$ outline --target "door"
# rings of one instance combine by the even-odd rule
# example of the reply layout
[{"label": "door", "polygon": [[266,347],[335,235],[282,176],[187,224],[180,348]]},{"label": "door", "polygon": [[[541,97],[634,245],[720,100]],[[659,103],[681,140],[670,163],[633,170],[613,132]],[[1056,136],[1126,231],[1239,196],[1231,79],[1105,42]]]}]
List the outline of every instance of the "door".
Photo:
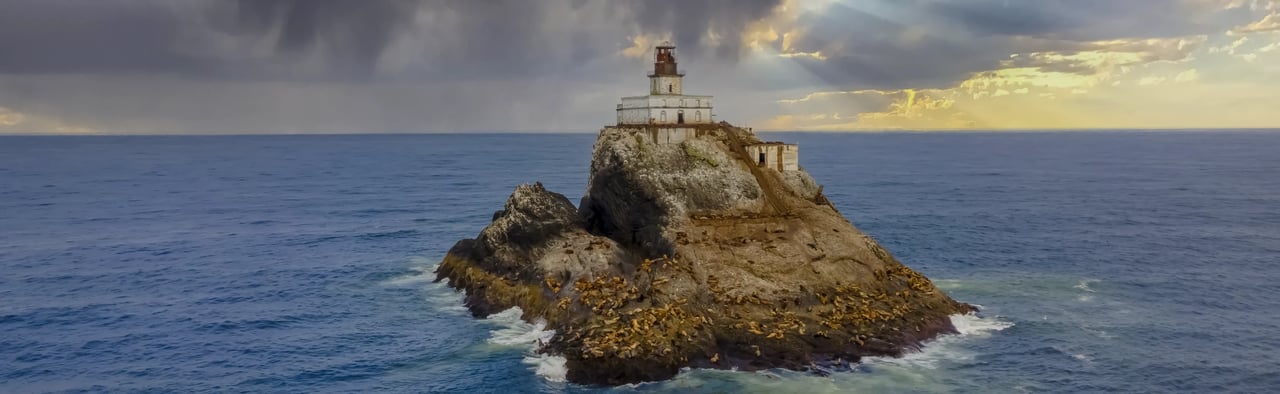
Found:
[{"label": "door", "polygon": [[684,124],[684,115],[683,111],[679,111],[677,115],[677,123],[680,124]]}]

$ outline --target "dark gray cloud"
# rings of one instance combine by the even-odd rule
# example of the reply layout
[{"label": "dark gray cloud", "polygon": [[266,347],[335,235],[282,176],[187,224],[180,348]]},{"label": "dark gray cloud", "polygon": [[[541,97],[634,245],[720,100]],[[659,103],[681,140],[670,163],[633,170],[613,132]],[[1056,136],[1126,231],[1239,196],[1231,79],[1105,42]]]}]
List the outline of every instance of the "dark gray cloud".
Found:
[{"label": "dark gray cloud", "polygon": [[[0,3],[0,73],[154,73],[235,79],[374,78],[392,45],[420,56],[415,66],[402,69],[393,77],[434,76],[445,72],[453,76],[513,77],[548,72],[562,72],[568,67],[617,51],[628,33],[670,31],[683,46],[698,49],[706,32],[735,38],[748,23],[767,16],[780,0],[642,1],[410,0],[255,0],[222,1],[204,0],[170,3],[124,0],[13,0]],[[717,53],[729,58],[741,51],[737,41],[730,39],[715,47]]]},{"label": "dark gray cloud", "polygon": [[975,73],[1017,63],[1067,72],[1088,73],[1087,65],[1029,57],[1010,60],[1010,53],[1085,50],[1090,40],[1168,37],[1217,32],[1258,19],[1243,9],[1223,11],[1192,0],[846,0],[818,13],[801,15],[796,24],[808,32],[792,42],[794,52],[820,51],[827,59],[792,58],[809,75],[785,75],[742,62],[747,52],[739,38],[748,25],[778,12],[781,0],[198,0],[167,2],[145,0],[0,0],[0,108],[112,131],[387,131],[593,127],[610,119],[616,96],[639,93],[644,87],[644,60],[618,56],[636,34],[669,35],[679,45],[691,92],[721,95],[721,114],[759,112],[759,105],[797,91],[949,87]]},{"label": "dark gray cloud", "polygon": [[[1077,26],[1081,14],[1090,15],[1094,6],[1091,0],[1075,0],[1082,7],[1070,9],[1070,13],[1064,13],[1058,3],[1047,1],[978,0],[963,2],[929,2],[923,5],[926,10],[945,23],[960,26],[962,30],[978,34],[1015,35],[1036,35],[1059,32]],[[1121,3],[1119,2],[1102,0],[1107,3]]]},{"label": "dark gray cloud", "polygon": [[[0,107],[39,118],[121,132],[404,131],[418,130],[531,129],[592,125],[612,118],[610,97],[638,93],[617,83],[624,80],[643,88],[643,61],[616,56],[638,34],[672,34],[687,54],[702,58],[701,67],[730,66],[742,49],[736,39],[750,22],[768,16],[779,0],[682,2],[674,1],[378,0],[270,0],[157,2],[141,0],[11,0],[0,4]],[[708,32],[728,38],[714,45],[701,39]]]},{"label": "dark gray cloud", "polygon": [[240,39],[274,37],[272,48],[279,55],[304,55],[319,50],[327,51],[326,61],[336,69],[345,71],[368,72],[386,47],[412,23],[416,12],[425,3],[408,0],[369,0],[357,1],[335,0],[239,0],[232,2],[213,3],[208,11],[214,26]]},{"label": "dark gray cloud", "polygon": [[1220,5],[1207,1],[1151,0],[970,0],[964,1],[902,0],[894,3],[901,7],[918,7],[937,24],[980,35],[1023,36],[1083,41],[1122,38],[1139,38],[1169,37],[1220,32],[1225,20],[1247,18],[1247,10],[1224,13]]},{"label": "dark gray cloud", "polygon": [[715,35],[730,38],[721,45],[714,47],[716,54],[723,57],[734,57],[739,55],[742,49],[739,42],[734,40],[743,29],[746,22],[759,20],[771,14],[780,4],[782,0],[709,0],[699,1],[677,0],[652,0],[648,1],[625,1],[609,3],[618,12],[629,15],[642,31],[669,31],[676,42],[695,50],[703,48],[701,40],[709,32]]},{"label": "dark gray cloud", "polygon": [[363,53],[373,57],[386,46],[392,36],[412,20],[413,14],[420,3],[402,0],[385,0],[353,2],[342,0],[240,0],[233,2],[221,3],[234,8],[234,23],[226,27],[235,34],[249,34],[264,35],[278,28],[279,32],[275,47],[281,51],[299,51],[311,49],[322,42],[340,48],[341,52]]},{"label": "dark gray cloud", "polygon": [[[1125,50],[1139,52],[1145,48],[1100,48],[1092,41],[1183,37],[1223,32],[1224,26],[1233,26],[1251,17],[1245,9],[1223,10],[1221,6],[1203,1],[1154,0],[866,0],[839,4],[821,13],[803,17],[810,32],[793,44],[795,52],[823,52],[827,60],[796,58],[797,62],[824,82],[847,89],[947,88],[976,73],[1003,67],[1020,66],[1039,67],[1043,70],[1087,74],[1096,69],[1080,61],[1052,61],[1035,56],[1010,59],[1010,55],[1040,52],[1074,53],[1087,50]],[[1169,54],[1165,51],[1149,55],[1155,60],[1177,60],[1186,53]]]},{"label": "dark gray cloud", "polygon": [[822,60],[798,58],[798,62],[825,83],[846,88],[865,88],[892,89],[906,87],[942,87],[963,79],[974,72],[991,69],[999,65],[1000,60],[1008,56],[1014,40],[1006,37],[980,37],[971,32],[952,32],[938,27],[895,18],[894,13],[886,10],[904,12],[908,10],[896,4],[888,4],[880,8],[847,6],[835,6],[819,15],[805,15],[808,31],[799,42],[793,43],[795,52],[822,52],[828,59]]},{"label": "dark gray cloud", "polygon": [[183,53],[175,44],[174,37],[180,36],[184,28],[170,7],[154,2],[45,1],[40,0],[11,0],[0,2],[0,67],[0,73],[55,73],[168,72],[178,70],[197,70],[205,67],[199,58]]}]

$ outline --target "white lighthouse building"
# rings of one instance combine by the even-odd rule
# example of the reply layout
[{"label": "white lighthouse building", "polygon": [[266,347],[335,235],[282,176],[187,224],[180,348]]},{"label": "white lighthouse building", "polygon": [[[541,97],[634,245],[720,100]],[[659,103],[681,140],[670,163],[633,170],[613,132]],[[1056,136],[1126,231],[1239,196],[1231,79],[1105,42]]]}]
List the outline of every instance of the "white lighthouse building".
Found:
[{"label": "white lighthouse building", "polygon": [[655,48],[655,60],[653,73],[649,75],[650,81],[650,94],[645,96],[624,97],[617,107],[617,125],[660,125],[666,127],[681,127],[681,125],[713,124],[712,96],[683,95],[682,80],[684,75],[679,72],[674,51],[676,47],[669,42],[664,42]]},{"label": "white lighthouse building", "polygon": [[[668,42],[664,42],[655,48],[655,60],[653,73],[649,75],[650,81],[650,93],[645,96],[623,97],[622,103],[617,106],[617,126],[611,128],[625,131],[658,145],[682,144],[689,140],[716,133],[718,129],[731,128],[753,136],[751,128],[737,128],[725,123],[713,127],[712,96],[683,95],[682,80],[684,75],[679,72],[674,52],[675,46]],[[757,166],[783,172],[799,170],[798,145],[779,142],[762,142],[757,140],[742,145],[742,159]]]}]

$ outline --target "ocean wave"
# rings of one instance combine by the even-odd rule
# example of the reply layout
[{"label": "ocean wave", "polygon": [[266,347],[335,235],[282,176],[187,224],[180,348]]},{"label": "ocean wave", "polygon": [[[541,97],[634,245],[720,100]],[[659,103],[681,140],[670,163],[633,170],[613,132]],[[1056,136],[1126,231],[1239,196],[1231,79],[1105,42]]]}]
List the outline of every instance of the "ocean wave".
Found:
[{"label": "ocean wave", "polygon": [[414,256],[409,258],[409,273],[384,281],[383,284],[390,286],[402,286],[424,284],[433,282],[435,279],[435,269],[439,266],[439,261],[428,259],[424,257]]},{"label": "ocean wave", "polygon": [[[518,307],[514,307],[491,315],[484,320],[498,326],[497,329],[491,331],[487,343],[501,347],[510,347],[524,350],[523,363],[529,365],[533,372],[551,382],[564,382],[567,374],[566,359],[560,356],[536,353],[539,344],[548,342],[554,337],[555,331],[546,328],[546,322],[541,320],[531,323],[526,322],[522,319],[523,311]],[[387,280],[384,284],[390,286],[403,286],[425,284],[427,292],[425,298],[436,310],[449,312],[466,313],[463,294],[447,286],[447,279],[440,282],[434,282],[435,276],[434,272],[440,261],[418,256],[410,257],[410,273]]]},{"label": "ocean wave", "polygon": [[448,278],[436,283],[435,272],[440,263],[440,259],[432,259],[420,256],[413,256],[409,258],[410,265],[408,273],[384,281],[382,285],[395,287],[414,286],[423,286],[425,301],[437,311],[465,315],[467,310],[464,304],[464,294],[448,286]]},{"label": "ocean wave", "polygon": [[541,376],[545,379],[552,382],[565,382],[567,374],[566,359],[562,356],[543,354],[525,356],[522,361],[526,364],[532,365],[536,375]]},{"label": "ocean wave", "polygon": [[977,355],[967,348],[966,344],[974,339],[987,338],[998,332],[1014,326],[1014,323],[1003,320],[998,317],[982,317],[975,313],[952,315],[950,319],[958,334],[941,336],[926,343],[920,351],[908,353],[900,357],[873,357],[864,359],[864,363],[874,367],[878,365],[914,368],[929,370],[937,369],[941,364],[955,362],[965,362],[973,359]]},{"label": "ocean wave", "polygon": [[514,307],[491,315],[485,319],[502,327],[492,332],[488,342],[499,345],[526,345],[535,346],[537,342],[550,340],[555,334],[554,330],[546,330],[544,321],[540,320],[532,324],[526,322],[521,319],[523,312],[519,307]]},{"label": "ocean wave", "polygon": [[547,329],[545,321],[539,320],[532,323],[525,322],[521,317],[524,312],[518,307],[514,307],[507,310],[490,315],[487,320],[500,326],[500,328],[492,331],[487,342],[495,345],[517,347],[524,349],[526,353],[522,361],[526,364],[539,376],[553,382],[564,382],[567,374],[566,359],[560,356],[535,353],[539,344],[549,342],[554,336],[556,331]]},{"label": "ocean wave", "polygon": [[1014,326],[1014,323],[1002,320],[997,317],[987,318],[979,317],[975,312],[970,314],[956,315],[951,316],[951,321],[961,336],[987,337],[994,333]]}]

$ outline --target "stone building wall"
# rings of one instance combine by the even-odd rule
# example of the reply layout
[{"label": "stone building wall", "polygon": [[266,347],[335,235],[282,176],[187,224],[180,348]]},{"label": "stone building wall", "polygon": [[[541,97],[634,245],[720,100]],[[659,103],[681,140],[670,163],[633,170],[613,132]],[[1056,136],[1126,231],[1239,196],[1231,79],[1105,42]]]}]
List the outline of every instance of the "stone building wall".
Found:
[{"label": "stone building wall", "polygon": [[651,77],[651,94],[656,95],[682,95],[682,77],[678,76],[657,76],[655,77]]},{"label": "stone building wall", "polygon": [[749,156],[758,166],[774,169],[778,171],[795,171],[799,170],[798,150],[798,145],[794,144],[773,143],[747,145],[745,148]]},{"label": "stone building wall", "polygon": [[625,97],[617,108],[617,120],[619,125],[658,124],[662,125],[695,124],[709,124],[714,123],[714,117],[711,96],[659,95]]}]

